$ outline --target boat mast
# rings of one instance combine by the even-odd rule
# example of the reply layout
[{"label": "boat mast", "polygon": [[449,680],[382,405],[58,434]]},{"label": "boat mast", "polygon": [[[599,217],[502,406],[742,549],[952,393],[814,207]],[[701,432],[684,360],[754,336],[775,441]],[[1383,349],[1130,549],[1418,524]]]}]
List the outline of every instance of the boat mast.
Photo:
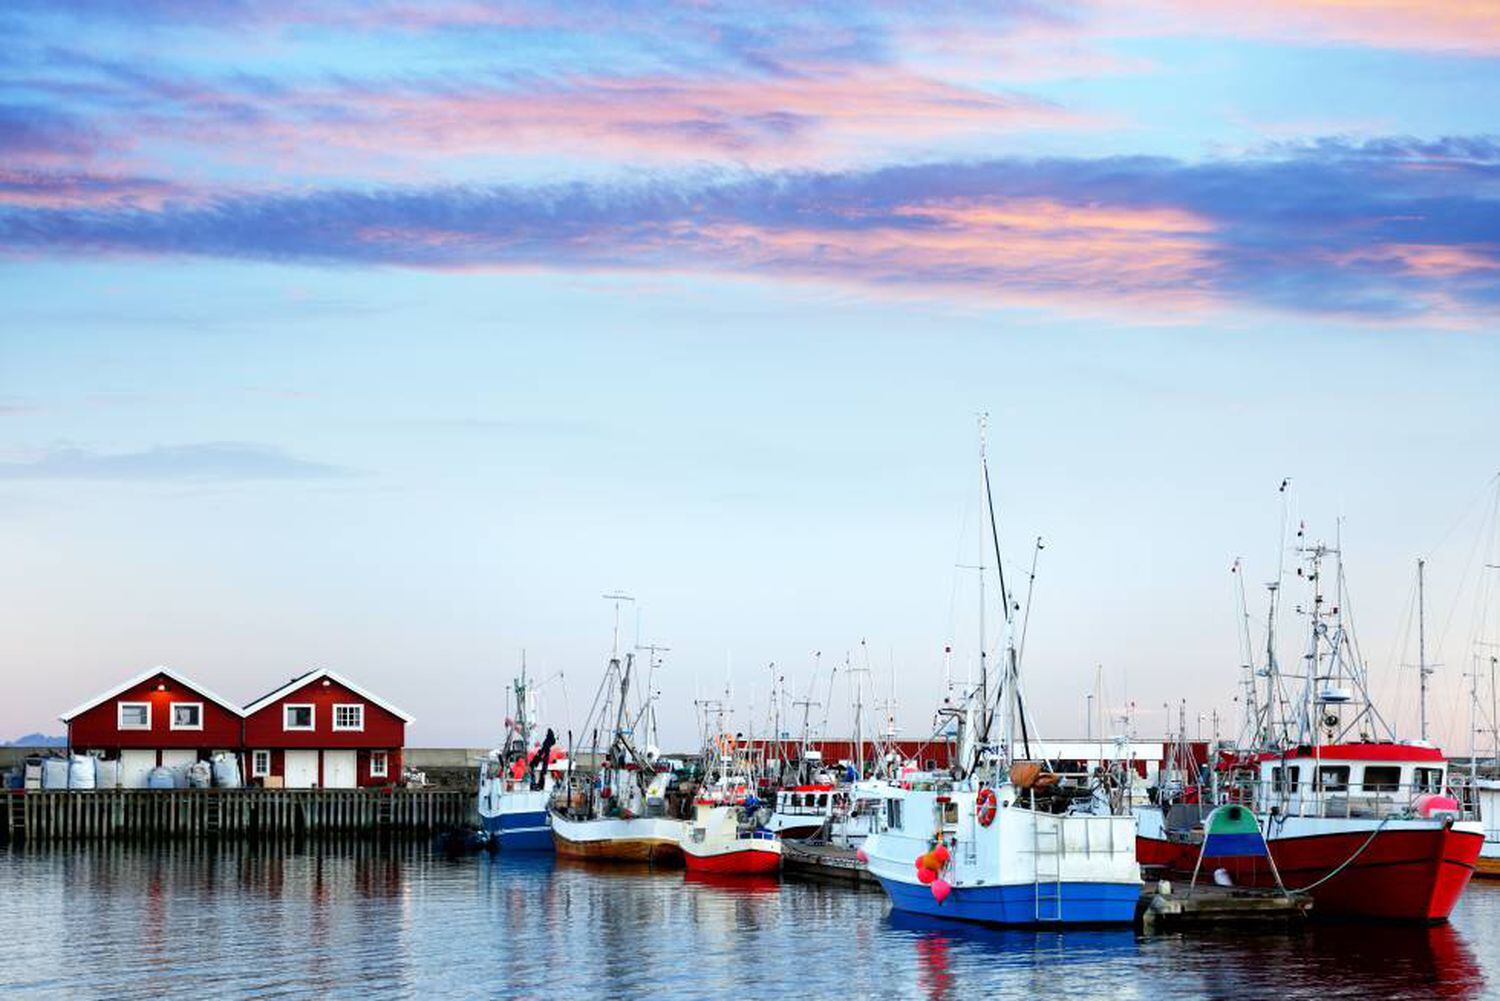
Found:
[{"label": "boat mast", "polygon": [[1418,557],[1417,564],[1418,622],[1420,710],[1420,738],[1424,743],[1428,741],[1429,732],[1428,719],[1428,679],[1432,672],[1426,661],[1425,646],[1425,560]]},{"label": "boat mast", "polygon": [[[981,512],[978,522],[979,534],[978,561],[978,613],[980,684],[979,688],[980,704],[979,744],[981,748],[990,740],[991,717],[989,695],[986,625],[985,614],[986,599],[985,582],[985,551],[987,546],[985,518]],[[988,483],[987,462],[987,412],[981,412],[978,417],[981,497],[987,496]]]}]

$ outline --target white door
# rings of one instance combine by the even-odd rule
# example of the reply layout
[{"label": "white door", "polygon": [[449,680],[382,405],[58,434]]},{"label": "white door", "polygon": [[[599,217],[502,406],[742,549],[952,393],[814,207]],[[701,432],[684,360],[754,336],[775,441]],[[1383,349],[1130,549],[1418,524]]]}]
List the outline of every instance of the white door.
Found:
[{"label": "white door", "polygon": [[124,788],[147,788],[149,774],[156,765],[156,749],[123,749],[120,753],[120,785]]},{"label": "white door", "polygon": [[162,765],[168,767],[181,767],[190,766],[198,760],[198,755],[195,749],[162,749],[161,754]]},{"label": "white door", "polygon": [[323,755],[324,788],[353,788],[357,787],[356,752],[352,750],[324,750]]},{"label": "white door", "polygon": [[284,784],[286,788],[312,788],[318,784],[318,750],[293,750],[289,749],[284,752]]}]

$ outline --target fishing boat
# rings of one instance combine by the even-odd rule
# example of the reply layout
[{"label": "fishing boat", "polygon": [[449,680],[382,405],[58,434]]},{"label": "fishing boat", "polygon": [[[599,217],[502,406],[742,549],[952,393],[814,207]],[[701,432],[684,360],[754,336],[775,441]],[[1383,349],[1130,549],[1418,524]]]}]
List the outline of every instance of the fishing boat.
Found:
[{"label": "fishing boat", "polygon": [[[573,772],[552,800],[549,815],[555,848],[559,855],[581,858],[669,865],[682,863],[681,842],[686,830],[685,822],[670,815],[668,795],[675,776],[662,760],[654,742],[639,746],[635,735],[654,736],[655,721],[649,676],[644,687],[647,694],[632,702],[631,685],[635,662],[632,652],[621,656],[618,649],[619,609],[617,600],[614,647],[586,726],[597,733],[600,722],[612,721],[610,742],[602,754],[593,756],[600,763],[589,783],[573,782]],[[658,666],[653,653],[650,671]]]},{"label": "fishing boat", "polygon": [[[1342,613],[1347,597],[1338,550],[1320,544],[1301,547],[1308,566],[1300,572],[1313,592],[1307,610],[1311,628],[1301,678],[1282,676],[1275,654],[1274,633],[1268,632],[1266,666],[1247,676],[1248,737],[1242,748],[1223,751],[1216,762],[1211,787],[1140,813],[1138,852],[1143,862],[1179,876],[1189,872],[1198,858],[1203,804],[1237,803],[1253,811],[1269,850],[1269,860],[1253,858],[1228,861],[1215,876],[1222,882],[1255,887],[1279,886],[1313,896],[1315,916],[1439,922],[1446,920],[1473,875],[1484,840],[1484,828],[1464,812],[1452,791],[1445,754],[1427,739],[1425,645],[1419,641],[1422,739],[1401,741],[1370,700],[1365,667],[1358,658]],[[1327,600],[1323,578],[1327,561],[1334,560],[1334,600]],[[1277,586],[1272,584],[1272,610],[1268,620],[1274,629]],[[1257,677],[1266,683],[1258,696]]]},{"label": "fishing boat", "polygon": [[726,735],[718,741],[722,771],[702,786],[694,801],[694,815],[680,843],[686,867],[691,872],[730,875],[762,875],[779,871],[782,860],[782,843],[772,832],[754,823],[758,804],[748,778],[734,769],[732,738]]},{"label": "fishing boat", "polygon": [[1483,832],[1483,843],[1476,863],[1475,874],[1487,878],[1500,878],[1500,780],[1490,779],[1477,779],[1472,782],[1471,786]]},{"label": "fishing boat", "polygon": [[501,747],[489,752],[480,767],[476,806],[482,831],[492,845],[506,851],[553,851],[553,846],[547,805],[561,776],[569,766],[552,730],[548,728],[540,745],[532,746],[535,696],[528,681],[523,658],[521,675],[511,684],[515,702],[515,715],[506,717],[506,738]]},{"label": "fishing boat", "polygon": [[[981,418],[980,457],[982,500],[989,512],[988,525],[981,525],[979,685],[964,692],[958,708],[958,763],[952,772],[905,772],[884,797],[884,818],[859,851],[899,912],[1001,925],[1129,924],[1133,919],[1142,883],[1135,853],[1135,819],[1120,794],[1122,786],[1099,776],[1061,776],[1030,755],[1030,725],[1022,698],[1013,604],[999,557],[999,541],[985,451],[985,426]],[[992,542],[1005,622],[1005,659],[999,685],[991,692],[984,621],[984,551]],[[999,741],[991,736],[998,722]]]}]

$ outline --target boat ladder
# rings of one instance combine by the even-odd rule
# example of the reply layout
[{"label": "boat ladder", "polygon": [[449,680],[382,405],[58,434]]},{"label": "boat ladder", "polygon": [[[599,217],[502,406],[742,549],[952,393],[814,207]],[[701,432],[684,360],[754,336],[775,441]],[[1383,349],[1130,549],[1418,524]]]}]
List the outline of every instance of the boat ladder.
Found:
[{"label": "boat ladder", "polygon": [[219,797],[215,795],[210,795],[205,799],[203,819],[205,835],[217,835],[221,832],[223,807]]},{"label": "boat ladder", "polygon": [[1062,836],[1060,819],[1048,816],[1033,815],[1034,900],[1035,904],[1034,917],[1037,922],[1060,922],[1063,918],[1061,866]]}]

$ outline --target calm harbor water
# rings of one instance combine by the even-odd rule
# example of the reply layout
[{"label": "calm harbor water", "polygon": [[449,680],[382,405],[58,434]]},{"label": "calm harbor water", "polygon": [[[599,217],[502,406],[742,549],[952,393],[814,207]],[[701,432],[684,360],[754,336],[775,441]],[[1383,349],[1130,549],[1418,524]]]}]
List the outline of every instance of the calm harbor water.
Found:
[{"label": "calm harbor water", "polygon": [[1171,999],[1199,998],[1500,998],[1500,884],[1475,884],[1446,927],[1319,926],[1300,933],[1137,938],[1129,932],[1008,932],[891,917],[883,894],[788,880],[742,885],[693,881],[682,873],[583,867],[544,857],[443,856],[424,846],[344,845],[309,849],[118,845],[59,849],[0,849],[0,896],[7,920],[0,997],[481,997],[929,997]]}]

